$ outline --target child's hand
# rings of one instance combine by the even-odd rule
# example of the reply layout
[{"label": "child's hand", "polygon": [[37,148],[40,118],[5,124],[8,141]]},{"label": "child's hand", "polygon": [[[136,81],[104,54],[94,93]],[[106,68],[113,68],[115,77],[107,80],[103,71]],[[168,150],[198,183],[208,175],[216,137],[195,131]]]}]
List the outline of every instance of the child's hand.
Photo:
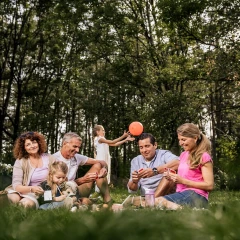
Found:
[{"label": "child's hand", "polygon": [[135,139],[136,138],[132,137],[130,135],[125,139],[128,141],[134,141]]},{"label": "child's hand", "polygon": [[55,196],[54,201],[59,202],[64,200],[67,196],[66,195],[62,195],[57,197],[56,198]]},{"label": "child's hand", "polygon": [[124,138],[128,137],[130,133],[125,131],[124,130],[123,136]]}]

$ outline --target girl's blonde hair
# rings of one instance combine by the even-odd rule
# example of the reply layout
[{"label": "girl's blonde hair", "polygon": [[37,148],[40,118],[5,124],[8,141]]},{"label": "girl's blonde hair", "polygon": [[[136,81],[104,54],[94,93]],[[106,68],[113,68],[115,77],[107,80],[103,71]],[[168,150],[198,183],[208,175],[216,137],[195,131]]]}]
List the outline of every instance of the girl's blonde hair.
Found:
[{"label": "girl's blonde hair", "polygon": [[61,161],[56,161],[50,165],[49,169],[49,173],[47,179],[47,183],[51,188],[53,197],[54,196],[55,196],[57,190],[57,186],[54,182],[53,184],[53,175],[56,174],[57,171],[59,171],[63,172],[66,176],[68,172],[68,168],[67,164]]},{"label": "girl's blonde hair", "polygon": [[93,129],[93,137],[96,137],[97,135],[97,131],[101,131],[100,130],[105,128],[101,125],[95,125]]},{"label": "girl's blonde hair", "polygon": [[177,128],[177,133],[184,137],[195,138],[197,137],[196,147],[190,152],[189,157],[190,169],[194,169],[198,167],[201,164],[202,160],[202,156],[204,152],[211,154],[211,144],[208,138],[202,133],[201,133],[199,129],[195,124],[191,123],[186,123]]}]

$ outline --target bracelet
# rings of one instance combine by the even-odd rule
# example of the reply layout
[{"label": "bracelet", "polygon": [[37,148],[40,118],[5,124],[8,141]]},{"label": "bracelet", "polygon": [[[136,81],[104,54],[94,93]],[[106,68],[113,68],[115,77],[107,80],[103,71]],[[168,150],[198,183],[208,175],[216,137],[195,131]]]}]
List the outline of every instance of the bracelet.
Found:
[{"label": "bracelet", "polygon": [[30,193],[32,193],[32,188],[30,186]]}]

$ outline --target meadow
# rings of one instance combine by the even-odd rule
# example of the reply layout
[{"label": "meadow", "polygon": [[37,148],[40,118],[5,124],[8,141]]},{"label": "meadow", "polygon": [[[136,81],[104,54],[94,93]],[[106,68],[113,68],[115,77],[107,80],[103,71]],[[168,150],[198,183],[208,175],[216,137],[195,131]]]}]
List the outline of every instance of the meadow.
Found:
[{"label": "meadow", "polygon": [[[62,239],[73,240],[75,239],[82,240],[86,239],[91,240],[106,240],[110,239],[119,240],[137,240],[146,239],[150,240],[161,239],[168,240],[172,239],[207,240],[221,240],[240,239],[240,215],[239,211],[240,205],[240,192],[220,191],[213,191],[210,196],[209,210],[195,210],[186,208],[182,210],[175,211],[155,209],[134,208],[117,212],[113,212],[108,210],[96,211],[97,212],[85,211],[71,212],[64,209],[58,209],[45,211],[30,209],[25,209],[21,207],[10,205],[5,202],[3,197],[1,197],[0,220],[0,240],[6,240],[15,239],[24,240],[29,239],[33,240]],[[116,203],[121,203],[128,195],[126,189],[117,188],[113,188],[110,193]]]}]

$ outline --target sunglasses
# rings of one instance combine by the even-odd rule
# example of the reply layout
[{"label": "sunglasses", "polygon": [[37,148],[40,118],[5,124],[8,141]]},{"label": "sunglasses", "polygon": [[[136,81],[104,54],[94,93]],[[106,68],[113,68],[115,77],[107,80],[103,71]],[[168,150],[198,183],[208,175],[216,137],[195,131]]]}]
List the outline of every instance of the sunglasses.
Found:
[{"label": "sunglasses", "polygon": [[33,136],[34,134],[34,132],[28,132],[19,136],[21,137],[19,138],[24,138],[28,136]]}]

